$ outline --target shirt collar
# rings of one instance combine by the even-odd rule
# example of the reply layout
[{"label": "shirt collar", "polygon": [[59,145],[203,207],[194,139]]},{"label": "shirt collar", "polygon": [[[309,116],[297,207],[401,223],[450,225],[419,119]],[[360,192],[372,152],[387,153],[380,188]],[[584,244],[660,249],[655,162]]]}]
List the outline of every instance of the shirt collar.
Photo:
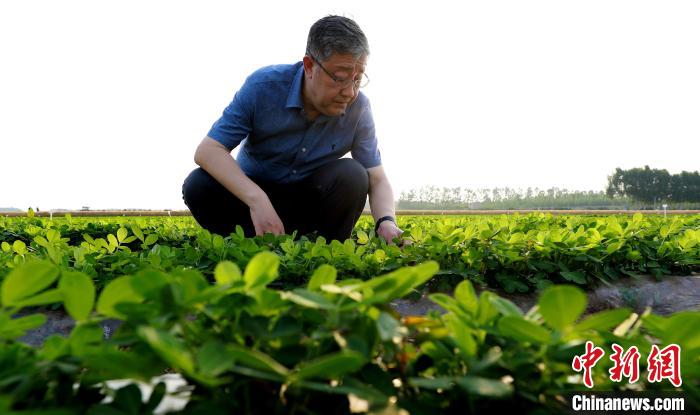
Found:
[{"label": "shirt collar", "polygon": [[287,99],[286,106],[288,108],[303,108],[302,93],[302,83],[304,72],[303,62],[298,62],[299,67],[296,74],[293,79]]}]

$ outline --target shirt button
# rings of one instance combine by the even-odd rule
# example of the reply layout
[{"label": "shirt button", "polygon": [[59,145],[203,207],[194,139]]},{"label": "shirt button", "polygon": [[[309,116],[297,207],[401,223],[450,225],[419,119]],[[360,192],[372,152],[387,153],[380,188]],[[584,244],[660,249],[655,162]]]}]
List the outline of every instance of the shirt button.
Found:
[{"label": "shirt button", "polygon": [[302,148],[301,150],[302,152],[306,152],[306,148]]},{"label": "shirt button", "polygon": [[292,173],[296,174],[296,170],[292,170]]}]

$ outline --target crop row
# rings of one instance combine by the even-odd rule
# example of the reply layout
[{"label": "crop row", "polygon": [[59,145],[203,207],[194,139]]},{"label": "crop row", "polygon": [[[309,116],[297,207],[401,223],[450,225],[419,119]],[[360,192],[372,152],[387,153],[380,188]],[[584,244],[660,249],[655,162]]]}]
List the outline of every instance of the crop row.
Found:
[{"label": "crop row", "polygon": [[310,274],[321,264],[332,264],[345,277],[367,279],[384,272],[430,260],[436,261],[440,267],[437,280],[448,281],[453,285],[466,278],[481,287],[497,287],[509,292],[523,292],[545,288],[554,283],[569,283],[583,287],[639,274],[666,275],[687,275],[700,270],[700,215],[671,217],[634,215],[588,216],[556,216],[541,214],[479,217],[399,217],[399,224],[405,231],[404,236],[411,244],[389,245],[375,236],[369,218],[361,218],[351,238],[345,241],[327,241],[320,237],[288,235],[245,238],[240,230],[230,235],[209,234],[189,218],[0,218],[0,279],[16,266],[30,259],[45,259],[66,269],[84,272],[94,279],[99,289],[111,279],[149,267],[168,272],[178,267],[193,268],[211,277],[215,264],[228,259],[243,269],[253,256],[263,251],[275,252],[281,260],[279,286],[302,286]]}]

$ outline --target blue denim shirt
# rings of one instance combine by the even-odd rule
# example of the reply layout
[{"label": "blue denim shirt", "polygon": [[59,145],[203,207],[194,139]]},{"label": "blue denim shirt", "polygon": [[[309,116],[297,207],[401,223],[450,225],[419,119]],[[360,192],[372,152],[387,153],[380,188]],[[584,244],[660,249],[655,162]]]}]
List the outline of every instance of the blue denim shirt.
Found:
[{"label": "blue denim shirt", "polygon": [[348,106],[344,115],[332,117],[322,114],[313,121],[307,120],[303,113],[302,82],[304,73],[302,61],[295,64],[266,66],[256,71],[248,77],[220,118],[214,124],[207,135],[231,150],[243,143],[236,160],[243,171],[250,177],[278,183],[292,183],[301,180],[321,165],[339,158],[350,152],[352,157],[366,168],[378,166],[381,162],[369,100],[361,91],[354,103]]}]

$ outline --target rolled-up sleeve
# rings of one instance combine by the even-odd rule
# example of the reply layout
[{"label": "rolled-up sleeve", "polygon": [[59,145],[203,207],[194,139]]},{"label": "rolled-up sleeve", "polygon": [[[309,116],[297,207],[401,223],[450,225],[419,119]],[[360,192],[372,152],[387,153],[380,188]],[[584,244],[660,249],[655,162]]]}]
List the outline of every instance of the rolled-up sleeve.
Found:
[{"label": "rolled-up sleeve", "polygon": [[375,132],[375,127],[369,101],[367,101],[360,116],[357,126],[351,149],[351,154],[352,158],[358,161],[366,168],[371,168],[381,165],[381,157]]},{"label": "rolled-up sleeve", "polygon": [[255,101],[255,90],[254,83],[248,79],[234,96],[232,101],[225,109],[221,117],[214,123],[209,132],[208,136],[224,145],[230,151],[237,147],[251,132],[254,113]]}]

